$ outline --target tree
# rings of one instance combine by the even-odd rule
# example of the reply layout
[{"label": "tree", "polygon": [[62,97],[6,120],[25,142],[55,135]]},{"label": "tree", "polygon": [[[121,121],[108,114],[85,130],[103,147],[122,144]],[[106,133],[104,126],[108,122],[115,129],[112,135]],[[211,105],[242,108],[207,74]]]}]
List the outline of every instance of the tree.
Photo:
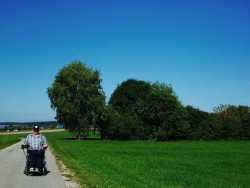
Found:
[{"label": "tree", "polygon": [[134,114],[123,112],[119,112],[111,107],[109,105],[106,110],[106,114],[105,121],[103,121],[101,125],[102,127],[101,131],[100,131],[102,138],[117,139],[121,140],[138,139],[142,138],[143,131],[142,133],[142,131],[143,123],[136,114]]},{"label": "tree", "polygon": [[193,139],[214,139],[218,138],[218,130],[216,126],[215,115],[211,113],[205,112],[197,108],[195,108],[191,106],[187,106],[186,108],[188,115],[188,119],[190,126],[188,133],[188,138]]},{"label": "tree", "polygon": [[129,79],[117,87],[111,97],[109,103],[112,108],[122,115],[125,114],[126,116],[133,117],[135,120],[133,124],[135,130],[139,130],[142,132],[139,134],[135,131],[129,132],[132,134],[131,137],[136,137],[142,139],[153,139],[164,140],[186,138],[186,128],[188,127],[188,123],[185,118],[186,118],[186,113],[184,108],[181,103],[180,103],[171,86],[165,84],[157,83],[151,84],[147,82],[133,79]]},{"label": "tree", "polygon": [[224,139],[231,138],[239,138],[239,137],[241,126],[240,118],[237,107],[232,105],[219,105],[218,107],[214,108],[214,112],[216,113],[217,117],[217,125],[219,128],[219,133],[221,138],[226,138]]},{"label": "tree", "polygon": [[244,106],[224,105],[220,105],[213,110],[215,111],[217,118],[217,126],[219,127],[220,133],[220,137],[223,138],[250,138],[250,107]]},{"label": "tree", "polygon": [[128,79],[128,80],[123,82],[116,88],[111,96],[109,103],[114,109],[119,111],[122,112],[133,112],[140,113],[141,109],[139,108],[145,105],[144,103],[147,102],[147,98],[149,95],[152,89],[150,84],[144,81],[132,79]]},{"label": "tree", "polygon": [[250,107],[246,106],[238,106],[238,109],[240,117],[241,122],[241,126],[242,130],[241,128],[240,134],[241,138],[248,138],[249,140],[250,136]]},{"label": "tree", "polygon": [[51,107],[56,111],[56,118],[60,123],[64,124],[65,129],[77,132],[77,137],[86,136],[90,127],[94,125],[98,118],[102,116],[103,111],[105,103],[105,98],[104,93],[101,86],[101,82],[100,73],[96,70],[94,70],[81,63],[80,61],[75,61],[70,64],[62,68],[56,76],[55,80],[51,87],[48,88],[48,95],[50,99],[51,103]]},{"label": "tree", "polygon": [[187,120],[187,114],[186,110],[183,106],[174,92],[173,88],[169,85],[161,83],[153,83],[152,86],[152,91],[149,98],[148,105],[147,113],[146,117],[153,117],[150,121],[151,123],[155,122],[156,134],[157,140],[163,141],[165,140],[182,139],[186,139],[187,135],[187,132],[189,128],[189,124]]},{"label": "tree", "polygon": [[[148,100],[149,95],[152,89],[151,84],[144,81],[132,79],[127,79],[129,80],[123,82],[116,88],[111,96],[109,103],[109,110],[107,114],[108,119],[124,121],[124,123],[115,124],[110,121],[106,121],[105,126],[106,124],[107,136],[109,137],[112,135],[112,139],[118,138],[116,139],[126,138],[120,134],[126,132],[130,134],[127,138],[131,138],[144,139],[146,138],[147,126],[143,120],[145,107]],[[119,130],[119,135],[116,131],[116,134],[112,134],[111,135],[112,130]],[[112,111],[116,111],[116,113],[112,113]],[[149,133],[152,134],[152,132]]]}]

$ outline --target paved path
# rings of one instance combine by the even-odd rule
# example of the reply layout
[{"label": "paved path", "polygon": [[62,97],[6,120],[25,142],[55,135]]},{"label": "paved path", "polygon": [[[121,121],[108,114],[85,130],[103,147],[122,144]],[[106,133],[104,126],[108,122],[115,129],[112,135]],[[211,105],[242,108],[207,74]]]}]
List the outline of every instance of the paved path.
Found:
[{"label": "paved path", "polygon": [[47,166],[50,173],[45,176],[27,176],[23,174],[24,167],[25,163],[25,156],[20,148],[22,141],[16,144],[2,150],[0,150],[0,188],[34,188],[32,187],[39,188],[66,188],[64,181],[57,168],[55,159],[50,150],[47,150],[46,155]]}]

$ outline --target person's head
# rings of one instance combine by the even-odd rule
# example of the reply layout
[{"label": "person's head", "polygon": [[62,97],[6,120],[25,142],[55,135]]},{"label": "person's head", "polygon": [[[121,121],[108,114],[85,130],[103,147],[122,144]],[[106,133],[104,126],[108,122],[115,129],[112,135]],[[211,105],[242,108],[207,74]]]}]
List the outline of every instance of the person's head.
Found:
[{"label": "person's head", "polygon": [[33,134],[39,134],[40,128],[38,125],[34,125],[32,131],[33,129]]}]

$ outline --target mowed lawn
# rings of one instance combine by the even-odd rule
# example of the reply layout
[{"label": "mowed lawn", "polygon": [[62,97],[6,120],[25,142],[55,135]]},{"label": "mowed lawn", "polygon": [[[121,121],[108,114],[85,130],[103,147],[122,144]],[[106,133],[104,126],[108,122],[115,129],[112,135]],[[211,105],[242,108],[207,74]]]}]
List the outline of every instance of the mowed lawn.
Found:
[{"label": "mowed lawn", "polygon": [[131,188],[135,187],[170,188],[225,188],[250,188],[250,141],[189,141],[167,142],[141,141],[112,141],[90,140],[79,141],[73,140],[67,140],[71,135],[65,131],[58,133],[51,133],[47,134],[50,144],[53,148],[55,153],[62,159],[67,166],[75,171],[82,184],[87,184],[91,187],[106,187],[111,188],[126,187]]},{"label": "mowed lawn", "polygon": [[0,149],[7,147],[19,141],[20,141],[20,139],[25,135],[15,134],[10,134],[8,135],[0,135]]}]

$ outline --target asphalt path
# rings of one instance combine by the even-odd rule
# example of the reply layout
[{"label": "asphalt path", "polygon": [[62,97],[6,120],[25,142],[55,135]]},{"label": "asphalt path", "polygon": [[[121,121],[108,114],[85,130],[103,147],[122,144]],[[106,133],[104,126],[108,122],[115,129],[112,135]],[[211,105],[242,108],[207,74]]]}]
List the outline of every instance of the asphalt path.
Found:
[{"label": "asphalt path", "polygon": [[46,152],[46,156],[47,166],[49,173],[44,176],[33,175],[35,176],[27,176],[23,174],[25,163],[25,157],[23,152],[21,148],[22,141],[9,147],[4,149],[0,150],[0,188],[56,188],[66,188],[65,183],[57,167],[55,159],[49,148]]}]

